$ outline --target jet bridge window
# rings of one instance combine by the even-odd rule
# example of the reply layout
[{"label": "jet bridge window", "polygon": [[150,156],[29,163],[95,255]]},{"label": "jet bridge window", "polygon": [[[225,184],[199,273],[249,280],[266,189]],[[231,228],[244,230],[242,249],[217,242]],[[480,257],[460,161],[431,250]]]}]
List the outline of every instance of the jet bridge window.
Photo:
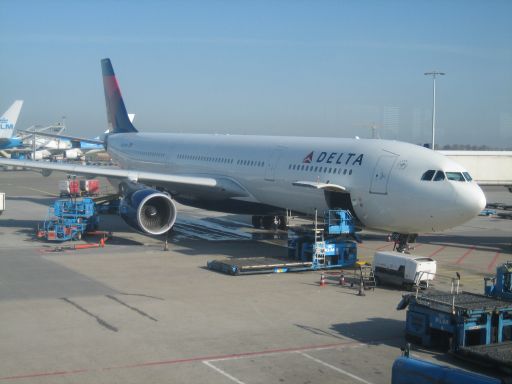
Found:
[{"label": "jet bridge window", "polygon": [[421,180],[426,181],[431,181],[436,171],[434,170],[428,170],[422,175]]},{"label": "jet bridge window", "polygon": [[434,177],[434,181],[440,181],[445,180],[445,175],[443,171],[437,171]]},{"label": "jet bridge window", "polygon": [[446,176],[448,180],[454,181],[458,181],[465,182],[465,180],[461,172],[446,172]]}]

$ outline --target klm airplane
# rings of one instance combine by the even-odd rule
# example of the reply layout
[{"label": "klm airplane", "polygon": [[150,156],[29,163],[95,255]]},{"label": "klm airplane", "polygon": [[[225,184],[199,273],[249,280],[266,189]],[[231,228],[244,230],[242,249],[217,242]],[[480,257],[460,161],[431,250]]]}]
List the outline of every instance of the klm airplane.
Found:
[{"label": "klm airplane", "polygon": [[1,150],[19,147],[23,145],[22,138],[14,136],[14,132],[15,126],[23,104],[23,100],[16,100],[4,114],[0,118],[0,150]]},{"label": "klm airplane", "polygon": [[53,171],[106,177],[118,186],[121,197],[120,214],[127,223],[137,230],[150,235],[164,234],[172,228],[177,216],[176,201],[186,205],[217,211],[252,215],[254,226],[265,225],[277,216],[284,217],[286,210],[309,215],[332,207],[350,210],[361,227],[399,234],[402,247],[420,232],[440,231],[457,226],[475,217],[487,205],[484,194],[465,169],[450,159],[431,150],[403,142],[374,139],[323,138],[202,134],[140,133],[129,119],[116,77],[109,58],[101,62],[109,128],[104,141],[105,149],[119,165],[121,169],[0,159],[0,165],[14,165],[43,170],[43,174]]}]

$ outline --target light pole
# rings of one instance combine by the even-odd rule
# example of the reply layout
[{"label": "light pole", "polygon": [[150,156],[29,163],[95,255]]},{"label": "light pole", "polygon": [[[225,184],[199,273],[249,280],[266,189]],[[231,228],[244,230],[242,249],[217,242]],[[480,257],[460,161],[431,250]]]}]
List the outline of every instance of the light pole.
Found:
[{"label": "light pole", "polygon": [[432,72],[427,72],[423,75],[432,76],[433,82],[433,97],[432,118],[432,150],[436,149],[435,148],[435,110],[436,90],[435,84],[436,76],[438,75],[443,76],[441,75],[445,75],[445,73],[437,71],[430,71]]}]

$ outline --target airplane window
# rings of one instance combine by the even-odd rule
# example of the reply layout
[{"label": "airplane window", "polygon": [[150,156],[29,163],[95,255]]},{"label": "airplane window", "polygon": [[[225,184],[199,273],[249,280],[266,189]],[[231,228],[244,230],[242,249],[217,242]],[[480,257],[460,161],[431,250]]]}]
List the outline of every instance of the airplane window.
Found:
[{"label": "airplane window", "polygon": [[421,176],[421,180],[428,181],[432,180],[432,177],[434,177],[434,173],[436,173],[437,172],[432,169],[431,169],[427,171],[422,175],[424,176]]},{"label": "airplane window", "polygon": [[302,165],[301,168],[301,170],[304,170],[304,167],[306,166]]},{"label": "airplane window", "polygon": [[463,172],[463,174],[466,180],[469,182],[473,180],[471,176],[470,176],[468,172]]},{"label": "airplane window", "polygon": [[464,182],[465,180],[461,172],[446,172],[446,176],[448,180],[456,181],[460,181]]},{"label": "airplane window", "polygon": [[445,180],[445,175],[443,171],[437,171],[436,175],[435,173],[434,181],[440,181]]},{"label": "airplane window", "polygon": [[353,174],[352,173],[352,169],[349,170],[349,175]]}]

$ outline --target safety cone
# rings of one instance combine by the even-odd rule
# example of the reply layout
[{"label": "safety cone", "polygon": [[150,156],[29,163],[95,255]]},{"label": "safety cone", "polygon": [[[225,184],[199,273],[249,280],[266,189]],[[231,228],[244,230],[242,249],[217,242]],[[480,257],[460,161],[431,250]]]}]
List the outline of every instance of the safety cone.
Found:
[{"label": "safety cone", "polygon": [[100,239],[100,247],[102,247],[102,249],[105,245],[105,239],[106,238],[102,237]]},{"label": "safety cone", "polygon": [[321,273],[320,282],[320,286],[323,287],[326,285],[326,282],[324,273]]},{"label": "safety cone", "polygon": [[339,279],[339,284],[340,286],[344,286],[345,284],[345,278],[343,273],[341,273]]}]

